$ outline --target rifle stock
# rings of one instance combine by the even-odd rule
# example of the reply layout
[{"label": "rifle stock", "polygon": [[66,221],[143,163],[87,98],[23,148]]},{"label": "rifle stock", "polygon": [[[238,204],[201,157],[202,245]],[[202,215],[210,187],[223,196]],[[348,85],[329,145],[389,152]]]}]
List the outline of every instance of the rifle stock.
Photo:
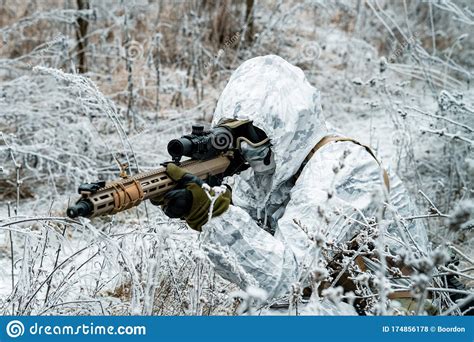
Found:
[{"label": "rifle stock", "polygon": [[[75,204],[67,209],[67,215],[72,218],[80,216],[87,217],[94,217],[106,215],[112,215],[118,212],[126,210],[138,205],[144,200],[156,197],[164,194],[173,188],[176,184],[166,173],[166,169],[163,167],[155,170],[141,173],[134,176],[121,179],[106,183],[102,182],[87,184],[82,185],[79,189],[81,197]],[[202,179],[225,173],[231,162],[228,156],[221,155],[214,158],[206,160],[189,160],[180,164],[180,167]]]}]

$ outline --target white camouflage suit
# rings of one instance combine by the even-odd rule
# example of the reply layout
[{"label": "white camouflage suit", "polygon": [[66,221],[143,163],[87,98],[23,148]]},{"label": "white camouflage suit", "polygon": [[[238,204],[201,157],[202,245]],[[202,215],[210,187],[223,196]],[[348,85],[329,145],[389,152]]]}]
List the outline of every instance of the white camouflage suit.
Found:
[{"label": "white camouflage suit", "polygon": [[[219,99],[212,123],[214,127],[222,119],[250,120],[267,134],[270,139],[275,156],[276,168],[273,176],[265,181],[259,181],[251,168],[234,177],[232,204],[228,210],[220,216],[212,218],[202,229],[202,246],[222,277],[245,289],[250,285],[266,290],[269,299],[285,296],[293,283],[308,284],[308,269],[312,269],[312,250],[315,243],[308,237],[319,232],[328,242],[341,243],[353,238],[364,226],[348,218],[360,220],[364,217],[375,217],[381,202],[387,202],[401,216],[411,216],[413,208],[407,193],[397,176],[390,175],[390,193],[385,191],[381,168],[375,159],[362,147],[352,142],[331,142],[316,152],[305,166],[295,184],[292,179],[311,150],[323,137],[329,134],[322,114],[319,91],[309,84],[302,70],[290,64],[278,56],[270,55],[251,59],[242,64],[233,74]],[[427,237],[423,226],[410,221],[407,226],[412,248],[427,252]],[[390,224],[384,241],[393,251],[402,246],[399,226]],[[259,226],[258,221],[263,221],[275,231],[273,235]],[[328,310],[327,314],[349,313]]]}]

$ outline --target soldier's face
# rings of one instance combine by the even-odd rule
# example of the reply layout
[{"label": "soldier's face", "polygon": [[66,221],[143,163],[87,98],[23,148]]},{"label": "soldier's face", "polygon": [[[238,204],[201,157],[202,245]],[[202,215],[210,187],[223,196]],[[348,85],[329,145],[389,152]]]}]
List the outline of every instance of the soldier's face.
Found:
[{"label": "soldier's face", "polygon": [[274,154],[271,149],[271,144],[267,143],[259,147],[255,147],[243,142],[241,145],[241,152],[244,158],[249,164],[253,170],[255,174],[260,175],[272,175],[275,171],[276,166],[274,156]]}]

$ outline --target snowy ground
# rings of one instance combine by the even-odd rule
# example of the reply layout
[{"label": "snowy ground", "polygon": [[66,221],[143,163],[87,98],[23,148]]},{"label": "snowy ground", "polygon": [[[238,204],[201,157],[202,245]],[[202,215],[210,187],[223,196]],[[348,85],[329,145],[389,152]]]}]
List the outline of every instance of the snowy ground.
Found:
[{"label": "snowy ground", "polygon": [[[209,120],[217,99],[232,71],[245,59],[262,54],[278,54],[302,68],[310,82],[321,91],[324,113],[329,123],[341,132],[373,147],[388,168],[403,179],[418,204],[419,215],[430,213],[430,204],[418,191],[423,191],[445,215],[452,211],[458,201],[472,199],[472,183],[474,168],[467,160],[472,157],[472,145],[458,139],[421,132],[421,128],[451,132],[472,140],[472,132],[425,114],[440,115],[450,120],[473,127],[474,93],[463,76],[445,71],[438,81],[439,65],[420,62],[420,51],[413,47],[402,47],[395,63],[386,63],[392,56],[380,47],[380,41],[393,39],[376,36],[378,29],[362,30],[378,21],[368,5],[358,12],[355,30],[348,30],[341,18],[349,4],[304,3],[274,5],[279,8],[270,13],[265,6],[257,8],[257,27],[261,30],[253,47],[237,52],[221,44],[223,54],[219,62],[224,65],[213,80],[206,78],[199,84],[205,96],[197,100],[195,87],[188,81],[186,68],[162,62],[161,105],[159,112],[153,111],[145,100],[154,90],[152,72],[147,54],[148,45],[141,45],[141,59],[134,60],[135,112],[135,127],[128,127],[126,117],[128,85],[125,69],[116,73],[112,68],[124,62],[122,58],[108,61],[85,76],[94,81],[105,97],[81,82],[79,77],[43,69],[24,68],[6,44],[2,49],[1,61],[0,116],[0,128],[4,141],[0,141],[1,163],[6,196],[0,195],[0,298],[0,312],[30,314],[232,314],[236,309],[230,295],[237,288],[217,276],[200,250],[198,236],[179,222],[172,222],[149,204],[114,217],[66,224],[60,220],[42,220],[4,225],[24,218],[63,217],[67,203],[75,198],[75,190],[80,182],[115,176],[116,168],[110,157],[111,151],[120,152],[137,161],[143,171],[167,160],[166,145],[169,140],[187,132],[193,122]],[[445,218],[427,221],[433,246],[453,244],[473,259],[472,229],[460,232],[449,232]],[[10,151],[23,165],[22,196],[15,216],[16,201],[15,170]],[[32,59],[36,65],[59,68],[61,47],[51,45],[50,58]],[[15,290],[12,294],[10,231],[13,237]],[[438,103],[444,91],[454,104],[444,111]],[[170,104],[178,93],[184,100],[180,108]],[[472,47],[472,38],[466,38],[464,53]],[[472,61],[460,66],[472,74]],[[70,34],[64,44],[70,44],[75,32],[63,31]],[[200,47],[190,47],[184,56],[189,56]],[[459,13],[437,8],[441,15]],[[439,20],[439,31],[447,30],[446,23]],[[429,32],[428,22],[417,26]],[[419,41],[431,38],[420,33]],[[216,55],[219,49],[211,50],[210,55]],[[397,13],[388,6],[388,13]]]}]

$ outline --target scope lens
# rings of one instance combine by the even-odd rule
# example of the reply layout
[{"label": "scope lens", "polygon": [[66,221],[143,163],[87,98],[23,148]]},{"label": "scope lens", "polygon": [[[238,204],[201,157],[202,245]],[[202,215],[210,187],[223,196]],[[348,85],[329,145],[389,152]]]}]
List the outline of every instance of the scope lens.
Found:
[{"label": "scope lens", "polygon": [[183,156],[191,157],[193,152],[193,142],[186,138],[181,138],[179,139],[175,139],[170,141],[167,148],[168,149],[168,153],[173,157],[179,157],[179,158]]},{"label": "scope lens", "polygon": [[178,139],[174,139],[169,142],[167,147],[168,151],[169,154],[173,157],[182,156],[184,151],[184,147],[182,143]]}]

